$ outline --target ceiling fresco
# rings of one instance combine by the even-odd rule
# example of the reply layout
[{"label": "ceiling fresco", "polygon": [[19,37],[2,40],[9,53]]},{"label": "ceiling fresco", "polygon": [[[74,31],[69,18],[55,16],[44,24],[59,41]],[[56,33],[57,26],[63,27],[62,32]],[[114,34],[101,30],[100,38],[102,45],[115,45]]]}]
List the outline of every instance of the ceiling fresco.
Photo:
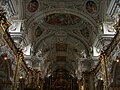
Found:
[{"label": "ceiling fresco", "polygon": [[56,46],[56,51],[67,51],[67,44],[61,43],[57,43]]},{"label": "ceiling fresco", "polygon": [[34,12],[38,9],[39,5],[39,4],[37,0],[31,0],[28,4],[27,8],[29,12]]},{"label": "ceiling fresco", "polygon": [[[111,37],[111,35],[109,40],[109,38],[107,34],[103,35],[102,31],[103,33],[104,28],[107,28],[107,32],[111,33],[115,31],[113,29],[111,26],[112,23],[104,23],[105,27],[102,27],[104,20],[108,20],[109,18],[105,16],[107,9],[106,11],[107,5],[106,7],[107,0],[0,0],[0,2],[3,1],[7,3],[7,1],[12,1],[12,2],[16,1],[17,2],[12,5],[11,4],[11,8],[6,8],[13,13],[11,13],[12,16],[15,12],[15,17],[12,18],[16,20],[18,19],[21,22],[19,30],[20,30],[20,33],[16,32],[17,28],[16,29],[17,24],[13,25],[13,28],[10,30],[14,33],[10,33],[14,39],[16,46],[19,47],[25,48],[26,52],[28,49],[29,55],[24,57],[26,61],[28,61],[30,68],[37,69],[41,72],[42,77],[48,76],[48,73],[52,75],[55,71],[59,77],[67,77],[66,73],[69,73],[75,77],[81,77],[82,73],[82,71],[91,69],[94,62],[96,63],[96,59],[97,54],[94,58],[94,50],[98,55],[103,48],[104,51],[104,47],[110,42]],[[57,83],[55,80],[54,84],[58,87],[62,85],[57,85],[58,83],[63,84],[58,78]],[[13,6],[12,8],[13,5],[18,6],[16,7],[14,12]],[[9,4],[7,4],[3,6],[9,6]],[[4,62],[0,61],[0,66],[2,62],[3,63]],[[103,43],[107,41],[107,44]],[[4,47],[4,43],[3,41],[3,45]]]},{"label": "ceiling fresco", "polygon": [[46,23],[53,25],[65,25],[63,26],[68,25],[74,25],[80,22],[81,18],[75,15],[64,13],[53,13],[55,14],[51,14],[45,17],[44,20]]},{"label": "ceiling fresco", "polygon": [[90,13],[92,14],[96,12],[97,10],[97,4],[96,6],[95,2],[91,1],[88,1],[86,4],[86,10]]},{"label": "ceiling fresco", "polygon": [[35,31],[35,36],[36,38],[40,36],[41,36],[41,35],[43,32],[43,30],[38,26],[36,30]]},{"label": "ceiling fresco", "polygon": [[66,60],[66,56],[57,56],[56,59],[56,61],[61,61],[65,62]]},{"label": "ceiling fresco", "polygon": [[98,15],[100,16],[98,12],[99,8],[99,0],[49,0],[23,0],[23,10],[21,14],[22,18],[24,18],[25,19],[26,31],[28,35],[25,37],[28,37],[32,48],[32,54],[36,56],[37,56],[38,53],[38,57],[36,60],[38,63],[41,58],[41,53],[40,56],[38,52],[41,51],[42,54],[44,59],[43,58],[44,63],[43,65],[46,71],[47,69],[52,69],[53,71],[62,67],[66,70],[73,72],[77,69],[80,64],[78,66],[78,60],[81,60],[81,58],[88,58],[89,54],[92,54],[89,52],[92,52],[91,48],[94,42],[94,41],[99,33],[97,29],[97,24],[96,19],[99,19]]},{"label": "ceiling fresco", "polygon": [[87,39],[89,39],[90,35],[90,33],[87,27],[86,27],[81,30],[81,34]]}]

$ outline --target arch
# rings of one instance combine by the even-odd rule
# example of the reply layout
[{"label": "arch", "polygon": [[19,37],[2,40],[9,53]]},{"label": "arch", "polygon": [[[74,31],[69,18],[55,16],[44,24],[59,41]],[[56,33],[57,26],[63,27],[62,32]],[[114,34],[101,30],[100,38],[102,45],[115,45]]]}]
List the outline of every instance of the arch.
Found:
[{"label": "arch", "polygon": [[[4,60],[4,55],[6,54],[2,54],[0,57],[0,59],[2,62],[2,64],[0,66],[3,65],[3,66],[2,69],[3,67],[2,73],[3,71],[6,75],[6,77],[5,77],[8,81],[10,79],[11,73],[11,64],[10,59]],[[4,74],[4,76],[5,76],[5,75]]]},{"label": "arch", "polygon": [[[28,31],[29,29],[32,25],[32,23],[33,25],[35,21],[36,22],[40,19],[48,15],[55,13],[66,13],[75,15],[83,19],[89,23],[93,28],[93,31],[97,37],[98,32],[97,29],[97,25],[94,19],[87,14],[83,12],[77,11],[79,10],[75,10],[64,8],[58,8],[56,9],[48,9],[37,13],[27,21],[27,25],[25,26],[29,26],[27,28]],[[79,37],[78,37],[75,35],[68,34],[74,37],[79,40],[81,41],[79,42],[82,42],[87,49],[86,50],[88,53],[89,55],[89,51],[88,47],[89,47],[88,43],[85,43],[87,42],[81,39],[83,38]],[[35,44],[34,43],[35,47],[44,39],[52,35],[53,35],[53,33],[48,35],[47,35],[41,38],[41,37],[37,39],[39,39]],[[32,30],[28,32],[30,32],[30,34],[31,34],[33,30]],[[36,48],[35,49],[36,51]]]},{"label": "arch", "polygon": [[112,79],[113,80],[112,84],[114,85],[115,84],[119,84],[116,82],[120,80],[117,79],[119,75],[120,78],[120,74],[118,73],[120,70],[119,69],[120,67],[120,63],[115,61],[113,61],[112,66],[111,72],[112,76],[111,80]]},{"label": "arch", "polygon": [[44,17],[50,14],[57,13],[67,13],[72,14],[78,16],[82,18],[91,24],[94,30],[93,30],[97,36],[98,32],[97,29],[97,25],[94,19],[87,14],[83,13],[85,12],[79,12],[81,11],[71,9],[63,8],[59,8],[57,9],[48,9],[41,12],[39,12],[29,19],[26,26],[28,26],[27,29],[28,31],[29,29],[29,27],[35,22],[39,20],[39,19]]},{"label": "arch", "polygon": [[[81,43],[82,41],[83,46],[84,44],[85,50],[87,55],[89,56],[89,45],[84,41],[86,40],[84,40],[80,37],[77,36],[70,33],[68,33],[68,35],[80,41]],[[35,51],[39,48],[37,46],[44,40],[47,38],[49,38],[49,37],[54,35],[54,33],[50,33],[52,34],[49,34],[43,37],[40,37],[36,43],[34,45],[34,49]]]}]

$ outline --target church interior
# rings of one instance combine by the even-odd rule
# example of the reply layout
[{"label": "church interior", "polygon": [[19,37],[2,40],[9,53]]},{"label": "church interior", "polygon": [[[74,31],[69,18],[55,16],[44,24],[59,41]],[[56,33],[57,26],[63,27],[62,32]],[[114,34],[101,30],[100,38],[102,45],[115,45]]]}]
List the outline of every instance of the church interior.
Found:
[{"label": "church interior", "polygon": [[120,90],[120,28],[120,0],[0,0],[0,90]]}]

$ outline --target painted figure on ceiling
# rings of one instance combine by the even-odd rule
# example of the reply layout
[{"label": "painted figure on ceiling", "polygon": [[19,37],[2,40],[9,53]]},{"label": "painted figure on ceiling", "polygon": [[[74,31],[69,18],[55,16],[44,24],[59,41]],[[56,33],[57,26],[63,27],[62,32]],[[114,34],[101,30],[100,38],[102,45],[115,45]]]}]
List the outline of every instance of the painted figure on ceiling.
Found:
[{"label": "painted figure on ceiling", "polygon": [[96,12],[97,8],[96,4],[92,1],[88,1],[86,4],[86,8],[88,12],[92,14]]},{"label": "painted figure on ceiling", "polygon": [[39,4],[37,0],[32,0],[28,3],[28,7],[27,8],[29,12],[35,12],[38,8]]}]

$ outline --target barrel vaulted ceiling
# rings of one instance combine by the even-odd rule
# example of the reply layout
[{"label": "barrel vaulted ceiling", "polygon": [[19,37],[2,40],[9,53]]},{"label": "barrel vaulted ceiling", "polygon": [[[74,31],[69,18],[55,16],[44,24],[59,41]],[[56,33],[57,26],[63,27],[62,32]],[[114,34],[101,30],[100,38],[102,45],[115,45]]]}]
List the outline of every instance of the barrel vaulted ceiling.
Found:
[{"label": "barrel vaulted ceiling", "polygon": [[25,22],[25,28],[24,32],[26,35],[27,40],[31,46],[31,59],[33,67],[39,67],[39,69],[44,71],[46,75],[47,74],[50,73],[56,70],[61,68],[66,70],[73,74],[74,74],[79,71],[81,71],[85,69],[89,69],[92,62],[91,58],[93,54],[93,52],[92,48],[95,41],[98,37],[101,31],[99,30],[99,26],[103,20],[103,13],[104,15],[103,7],[105,11],[105,6],[104,0],[16,0],[16,6],[20,7],[15,9],[19,10],[18,11],[18,16],[20,20],[24,20]]},{"label": "barrel vaulted ceiling", "polygon": [[79,60],[83,60],[84,58],[88,58],[91,54],[92,51],[91,48],[93,44],[95,39],[99,33],[98,29],[98,25],[97,25],[100,20],[99,17],[99,5],[100,1],[96,0],[97,1],[77,0],[50,0],[40,0],[42,1],[36,0],[25,0],[23,4],[24,7],[23,12],[24,18],[25,18],[27,22],[26,24],[27,28],[26,27],[29,40],[30,43],[32,43],[33,51],[33,56],[37,56],[37,59],[34,60],[34,62],[38,62],[40,57],[44,57],[43,59],[45,70],[48,73],[57,69],[63,68],[71,72],[71,73],[75,73],[75,72],[80,64],[78,64]]}]

